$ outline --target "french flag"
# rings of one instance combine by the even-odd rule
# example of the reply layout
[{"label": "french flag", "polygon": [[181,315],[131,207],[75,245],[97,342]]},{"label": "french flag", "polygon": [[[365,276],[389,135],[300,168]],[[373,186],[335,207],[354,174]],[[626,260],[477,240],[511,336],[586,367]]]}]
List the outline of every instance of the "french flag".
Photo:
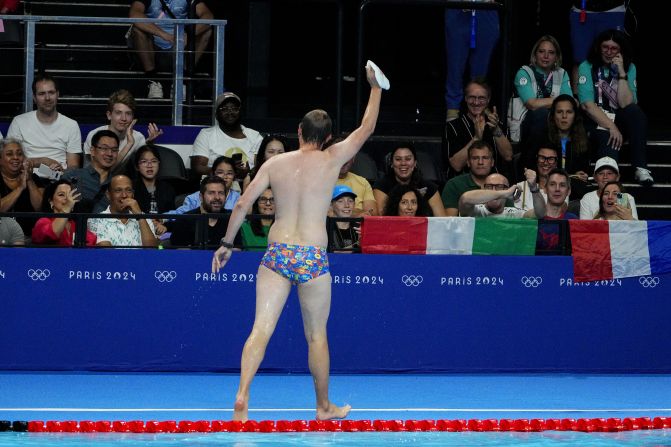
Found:
[{"label": "french flag", "polygon": [[582,282],[599,280],[663,274],[671,272],[671,222],[663,221],[580,220],[570,220],[570,229],[575,281]]}]

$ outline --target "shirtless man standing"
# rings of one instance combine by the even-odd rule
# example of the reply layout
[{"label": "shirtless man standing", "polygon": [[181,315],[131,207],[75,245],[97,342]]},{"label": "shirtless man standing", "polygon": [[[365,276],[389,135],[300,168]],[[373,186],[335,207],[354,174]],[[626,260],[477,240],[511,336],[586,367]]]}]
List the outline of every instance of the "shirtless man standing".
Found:
[{"label": "shirtless man standing", "polygon": [[361,125],[344,140],[322,151],[322,147],[331,135],[331,119],[324,110],[313,110],[305,115],[298,127],[299,149],[273,157],[266,161],[235,206],[221,247],[215,252],[212,263],[212,272],[217,272],[231,257],[232,242],[250,207],[267,188],[271,188],[275,198],[275,219],[268,236],[268,248],[258,269],[256,292],[256,312],[253,328],[243,348],[240,382],[235,401],[233,419],[246,421],[248,417],[249,388],[261,362],[293,284],[297,285],[305,333],[309,348],[308,361],[315,387],[317,420],[343,418],[349,413],[350,405],[339,407],[330,402],[328,394],[330,361],[326,329],[331,299],[331,277],[326,253],[327,237],[325,222],[331,199],[332,191],[342,165],[354,156],[373,132],[377,121],[381,97],[381,89],[371,68],[367,68],[367,79],[371,87],[369,100]]}]

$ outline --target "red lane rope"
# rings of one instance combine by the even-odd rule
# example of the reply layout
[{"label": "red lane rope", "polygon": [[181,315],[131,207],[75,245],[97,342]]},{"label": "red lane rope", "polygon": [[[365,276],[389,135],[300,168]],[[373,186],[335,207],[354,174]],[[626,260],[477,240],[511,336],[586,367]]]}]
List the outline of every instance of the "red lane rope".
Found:
[{"label": "red lane rope", "polygon": [[246,422],[217,420],[181,421],[97,421],[29,421],[27,427],[29,432],[52,432],[83,433],[102,432],[135,433],[254,432],[376,432],[433,431],[458,432],[464,431],[483,432],[507,431],[524,432],[558,431],[611,432],[671,428],[671,417],[628,417],[623,419],[617,418],[548,419],[518,419],[420,420],[348,420],[336,421],[298,420],[258,421],[250,420]]}]

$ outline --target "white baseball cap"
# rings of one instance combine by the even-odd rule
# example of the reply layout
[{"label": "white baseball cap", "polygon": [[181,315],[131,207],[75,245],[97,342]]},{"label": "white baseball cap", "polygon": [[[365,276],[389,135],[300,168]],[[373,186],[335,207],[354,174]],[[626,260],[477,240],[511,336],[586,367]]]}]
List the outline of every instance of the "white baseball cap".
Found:
[{"label": "white baseball cap", "polygon": [[619,174],[619,170],[617,162],[612,158],[607,156],[601,158],[596,161],[594,172],[595,174],[601,169],[605,167],[608,167],[612,169]]}]

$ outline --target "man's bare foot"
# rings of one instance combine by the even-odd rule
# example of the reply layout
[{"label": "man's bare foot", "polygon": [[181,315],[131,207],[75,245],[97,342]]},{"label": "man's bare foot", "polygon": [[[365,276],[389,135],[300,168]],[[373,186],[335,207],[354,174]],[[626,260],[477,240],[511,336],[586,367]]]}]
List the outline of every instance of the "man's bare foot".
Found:
[{"label": "man's bare foot", "polygon": [[341,419],[346,417],[351,409],[350,405],[339,407],[329,402],[328,409],[318,408],[317,411],[317,420]]},{"label": "man's bare foot", "polygon": [[240,398],[236,398],[234,406],[234,411],[232,420],[246,422],[248,419],[248,404],[246,399]]}]

